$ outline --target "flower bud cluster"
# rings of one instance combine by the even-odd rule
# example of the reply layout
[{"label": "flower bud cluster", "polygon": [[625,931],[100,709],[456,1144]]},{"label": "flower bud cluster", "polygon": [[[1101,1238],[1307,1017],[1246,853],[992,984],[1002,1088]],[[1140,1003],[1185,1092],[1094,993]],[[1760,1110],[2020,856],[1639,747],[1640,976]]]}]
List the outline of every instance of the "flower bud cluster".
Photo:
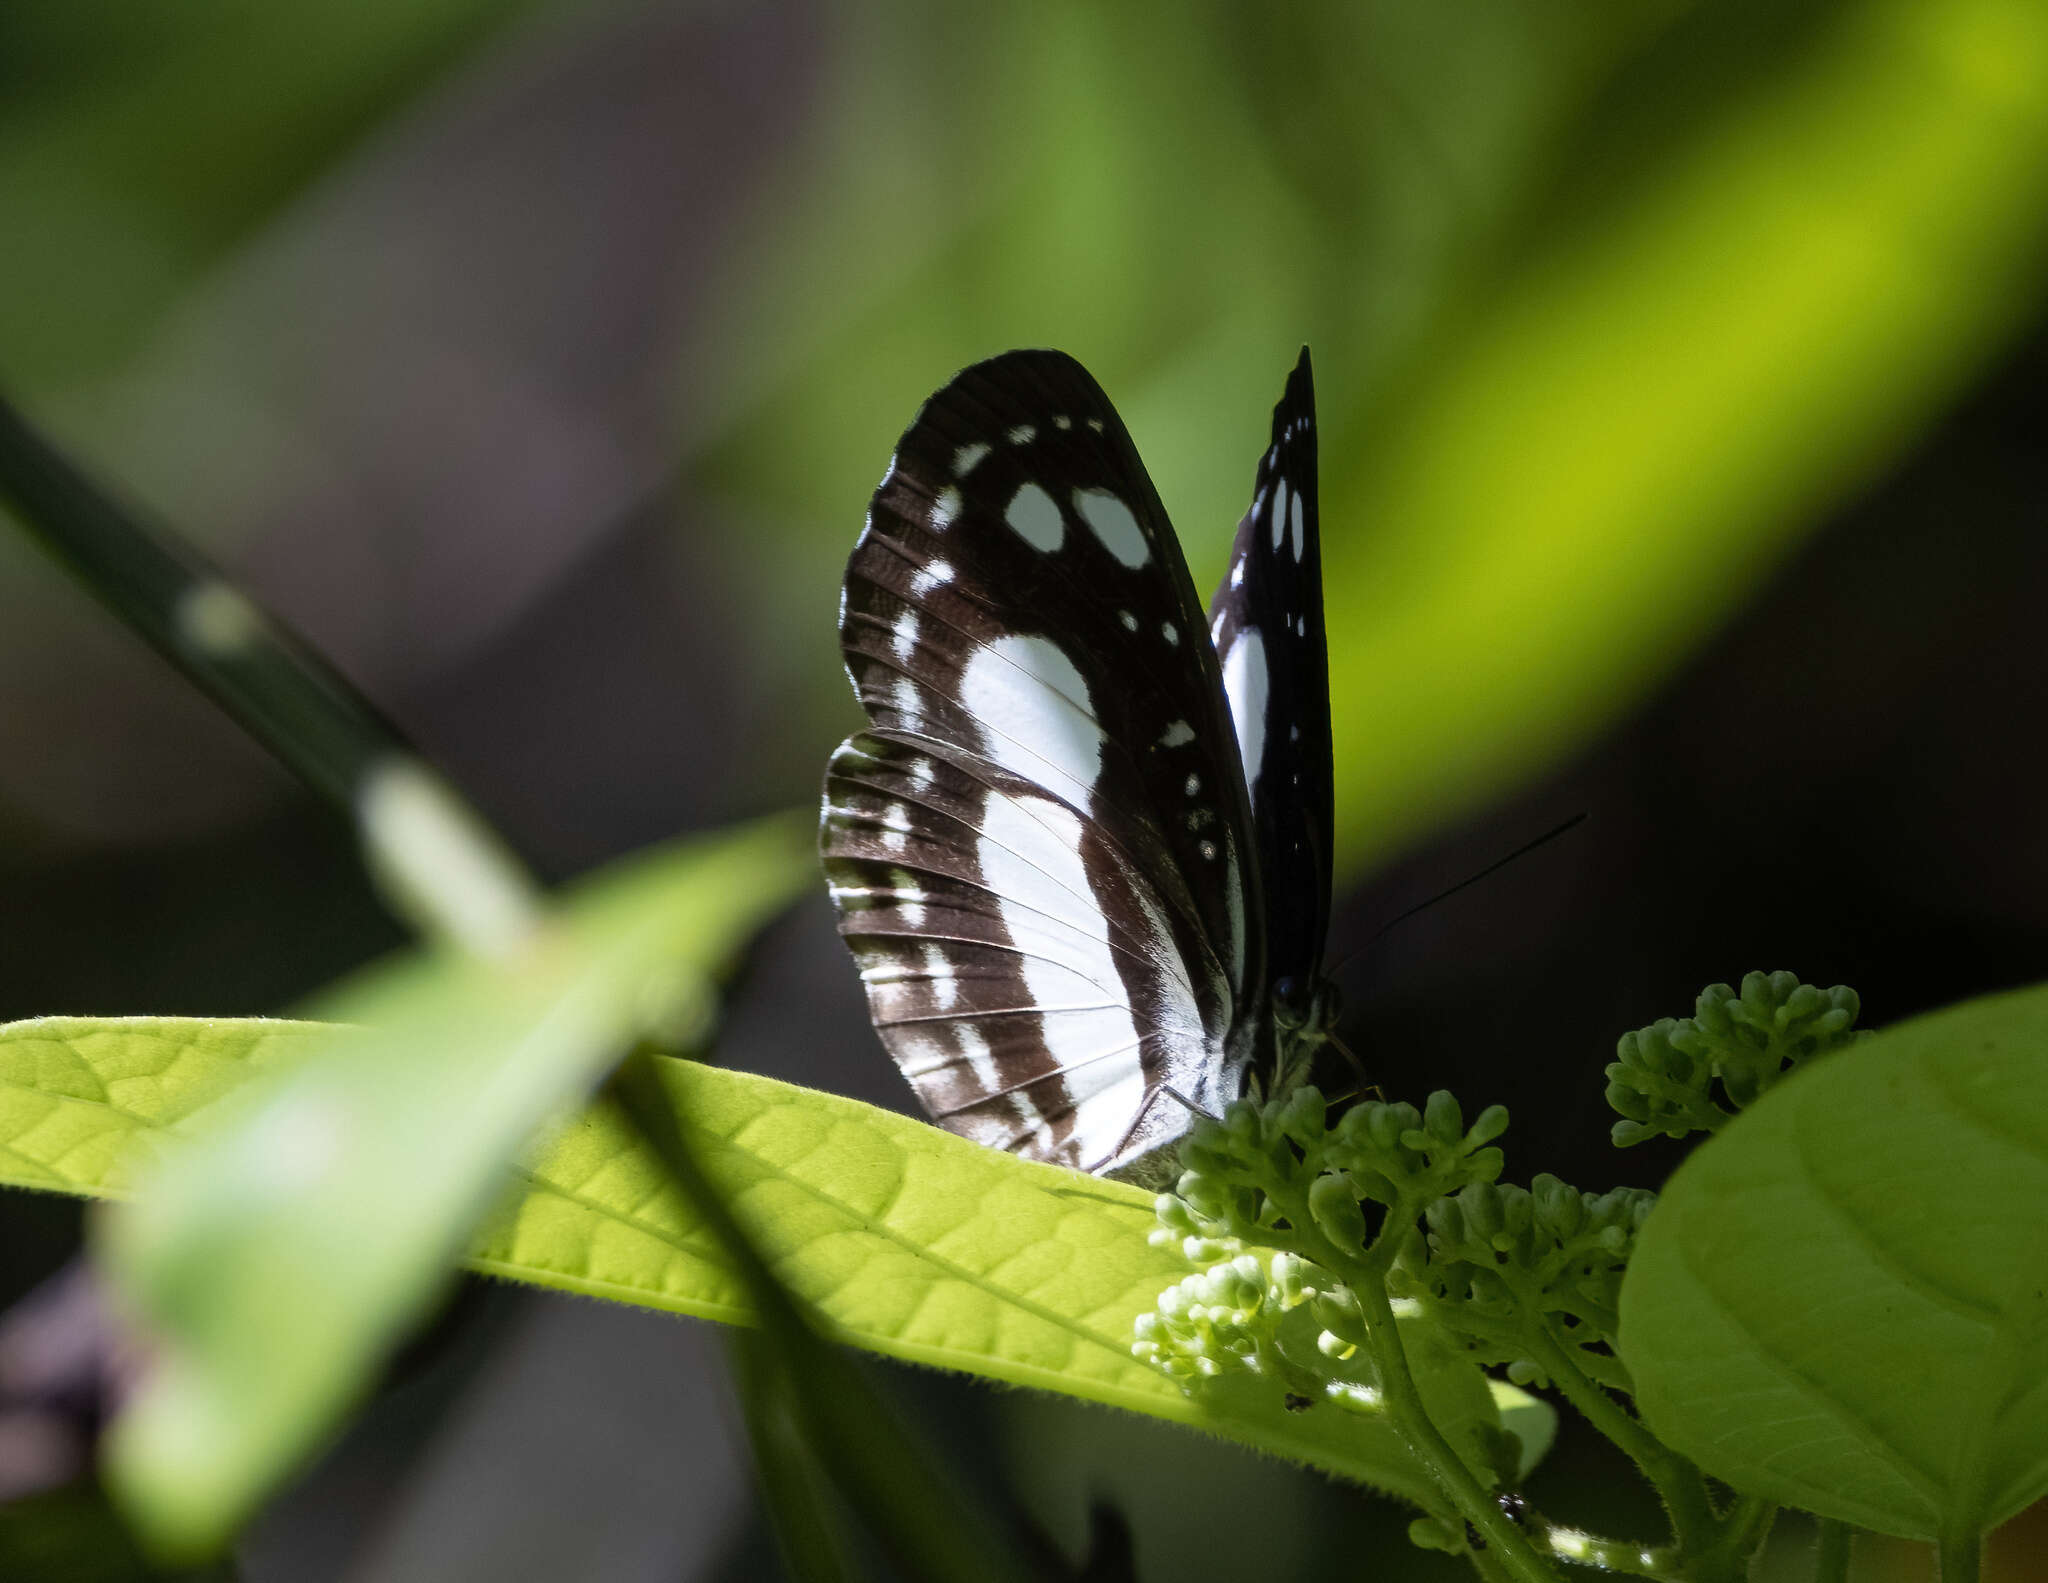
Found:
[{"label": "flower bud cluster", "polygon": [[1410,1227],[1426,1205],[1449,1192],[1495,1181],[1504,1157],[1492,1144],[1508,1125],[1505,1109],[1492,1106],[1467,1127],[1455,1101],[1446,1093],[1433,1094],[1425,1107],[1372,1101],[1355,1106],[1332,1125],[1320,1092],[1306,1087],[1274,1101],[1238,1101],[1217,1121],[1199,1121],[1184,1145],[1177,1191],[1159,1198],[1153,1245],[1173,1248],[1198,1272],[1168,1289],[1137,1323],[1133,1353],[1188,1385],[1235,1371],[1275,1377],[1292,1393],[1319,1399],[1328,1383],[1357,1373],[1353,1363],[1365,1336],[1357,1298],[1336,1274],[1284,1245],[1322,1242],[1332,1258],[1364,1257],[1374,1230],[1366,1206],[1378,1206],[1377,1220]]},{"label": "flower bud cluster", "polygon": [[[1855,992],[1844,985],[1822,991],[1783,971],[1746,974],[1739,992],[1725,984],[1713,984],[1699,995],[1693,1018],[1663,1020],[1622,1037],[1617,1046],[1617,1061],[1606,1068],[1608,1103],[1624,1118],[1613,1127],[1613,1141],[1622,1148],[1661,1135],[1683,1137],[1695,1131],[1715,1131],[1795,1068],[1815,1056],[1848,1045],[1861,1036],[1853,1027],[1861,1006]],[[1716,1082],[1725,1105],[1715,1098]]]},{"label": "flower bud cluster", "polygon": [[1436,1314],[1490,1362],[1520,1363],[1522,1350],[1514,1339],[1527,1325],[1547,1323],[1565,1344],[1614,1343],[1620,1284],[1637,1234],[1655,1204],[1655,1193],[1627,1187],[1592,1195],[1543,1173],[1528,1188],[1479,1182],[1426,1207],[1425,1229],[1405,1239],[1389,1287],[1395,1294],[1429,1299]]},{"label": "flower bud cluster", "polygon": [[1134,1326],[1133,1355],[1187,1386],[1238,1371],[1273,1379],[1289,1392],[1316,1398],[1323,1393],[1313,1350],[1319,1341],[1306,1304],[1336,1283],[1309,1262],[1288,1253],[1240,1251],[1181,1281],[1162,1293],[1153,1312],[1139,1316]]}]

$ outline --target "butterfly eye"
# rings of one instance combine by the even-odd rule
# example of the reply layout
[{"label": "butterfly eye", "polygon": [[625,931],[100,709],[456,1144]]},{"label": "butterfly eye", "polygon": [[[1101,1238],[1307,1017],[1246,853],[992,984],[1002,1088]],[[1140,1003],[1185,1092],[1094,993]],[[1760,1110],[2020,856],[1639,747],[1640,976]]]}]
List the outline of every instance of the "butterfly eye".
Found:
[{"label": "butterfly eye", "polygon": [[1298,1027],[1306,1021],[1309,1008],[1305,982],[1293,975],[1278,979],[1274,987],[1275,1014],[1289,1026]]}]

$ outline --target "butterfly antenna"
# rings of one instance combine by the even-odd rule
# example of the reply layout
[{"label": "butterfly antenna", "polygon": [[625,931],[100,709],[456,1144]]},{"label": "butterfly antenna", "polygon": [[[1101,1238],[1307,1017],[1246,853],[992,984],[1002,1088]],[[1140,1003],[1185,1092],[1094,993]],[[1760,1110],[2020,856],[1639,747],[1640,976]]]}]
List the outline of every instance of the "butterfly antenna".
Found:
[{"label": "butterfly antenna", "polygon": [[1582,811],[1442,891],[1403,911],[1387,921],[1325,974],[1326,978],[1335,979],[1341,971],[1398,925],[1488,877],[1510,864],[1569,832],[1587,820],[1588,814]]}]

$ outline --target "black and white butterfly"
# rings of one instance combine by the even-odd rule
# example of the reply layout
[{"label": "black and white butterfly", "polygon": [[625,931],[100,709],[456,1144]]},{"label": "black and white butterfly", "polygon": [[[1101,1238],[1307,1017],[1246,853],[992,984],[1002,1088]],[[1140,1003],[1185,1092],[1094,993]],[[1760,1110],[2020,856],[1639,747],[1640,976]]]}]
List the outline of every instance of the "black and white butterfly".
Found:
[{"label": "black and white butterfly", "polygon": [[859,964],[877,1031],[933,1117],[965,1137],[1034,1158],[1147,1179],[1164,1176],[1195,1109],[1215,1114],[1252,1084],[1270,1092],[1296,1077],[1336,1014],[1320,968],[1330,909],[1332,769],[1318,533],[1312,377],[1305,349],[1286,386],[1224,580],[1205,617],[1172,528],[1124,425],[1094,379],[1065,353],[1017,350],[966,369],[927,402],[898,444],[847,568],[839,627],[845,665],[872,727],[842,744],[827,770],[820,845],[841,931]]}]

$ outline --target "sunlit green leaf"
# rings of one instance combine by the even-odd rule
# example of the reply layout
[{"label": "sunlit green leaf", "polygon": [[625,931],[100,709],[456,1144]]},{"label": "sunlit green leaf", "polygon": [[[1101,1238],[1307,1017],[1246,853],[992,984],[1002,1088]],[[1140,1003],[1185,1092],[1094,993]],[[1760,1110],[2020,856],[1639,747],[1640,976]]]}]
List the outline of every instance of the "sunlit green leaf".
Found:
[{"label": "sunlit green leaf", "polygon": [[[783,1280],[812,1303],[840,1338],[891,1357],[1034,1386],[1180,1423],[1422,1500],[1430,1487],[1382,1422],[1325,1407],[1290,1414],[1257,1382],[1241,1379],[1200,1407],[1129,1354],[1131,1324],[1187,1267],[1146,1240],[1154,1223],[1151,1197],[1135,1189],[982,1149],[924,1124],[853,1101],[731,1071],[672,1061],[659,1066],[707,1174],[727,1193]],[[518,1171],[519,1185],[471,1245],[470,1267],[514,1280],[727,1322],[746,1322],[749,1311],[729,1265],[621,1113],[604,1102],[586,1110]],[[1440,1353],[1414,1336],[1415,1364],[1442,1423],[1452,1436],[1495,1415],[1520,1437],[1529,1466],[1547,1450],[1555,1421],[1547,1406]],[[128,1179],[108,1146],[50,1185],[91,1193]],[[89,1053],[94,1024],[73,1023],[64,1035],[41,1023],[0,1030],[0,1047],[39,1039]],[[153,1094],[134,1099],[122,1121],[140,1147],[154,1148]],[[163,1053],[188,1047],[200,1026],[168,1020],[156,1025]],[[26,1099],[42,1100],[37,1075],[60,1067],[21,1065]]]},{"label": "sunlit green leaf", "polygon": [[[1250,1381],[1201,1407],[1130,1355],[1132,1323],[1187,1266],[1145,1240],[1154,1225],[1151,1194],[975,1146],[932,1127],[842,1098],[719,1069],[669,1062],[663,1070],[698,1155],[790,1289],[813,1304],[844,1338],[891,1356],[1046,1389],[1191,1425],[1420,1499],[1429,1486],[1384,1424],[1328,1410],[1288,1414],[1267,1387]],[[744,1321],[747,1310],[723,1258],[618,1116],[599,1106],[564,1131],[473,1254],[473,1267],[545,1285],[713,1318]],[[1489,1410],[1476,1378],[1444,1358],[1428,1375],[1452,1435]],[[1534,1453],[1548,1443],[1541,1409],[1510,1424]]]},{"label": "sunlit green leaf", "polygon": [[1978,1533],[2048,1491],[2048,990],[2038,989],[1970,1003],[1900,1025],[1796,1073],[1694,1154],[1674,1177],[1642,1235],[1623,1289],[1621,1345],[1647,1419],[1661,1437],[1734,1486],[1879,1531],[1926,1539]]},{"label": "sunlit green leaf", "polygon": [[0,1184],[120,1198],[161,1158],[163,1145],[193,1111],[249,1075],[250,1069],[310,1047],[329,1031],[319,1024],[260,1019],[114,1018],[50,1017],[0,1026]]},{"label": "sunlit green leaf", "polygon": [[319,1006],[330,1019],[367,1025],[299,1043],[296,1056],[207,1115],[203,1146],[179,1151],[134,1203],[105,1221],[104,1252],[124,1299],[157,1340],[150,1373],[110,1435],[107,1468],[117,1494],[164,1549],[183,1552],[216,1544],[333,1424],[397,1333],[436,1292],[471,1230],[502,1189],[504,1162],[657,1016],[702,1017],[710,1004],[706,971],[718,965],[811,871],[807,840],[784,821],[637,862],[578,889],[548,933],[511,968],[423,953],[369,973]]}]

